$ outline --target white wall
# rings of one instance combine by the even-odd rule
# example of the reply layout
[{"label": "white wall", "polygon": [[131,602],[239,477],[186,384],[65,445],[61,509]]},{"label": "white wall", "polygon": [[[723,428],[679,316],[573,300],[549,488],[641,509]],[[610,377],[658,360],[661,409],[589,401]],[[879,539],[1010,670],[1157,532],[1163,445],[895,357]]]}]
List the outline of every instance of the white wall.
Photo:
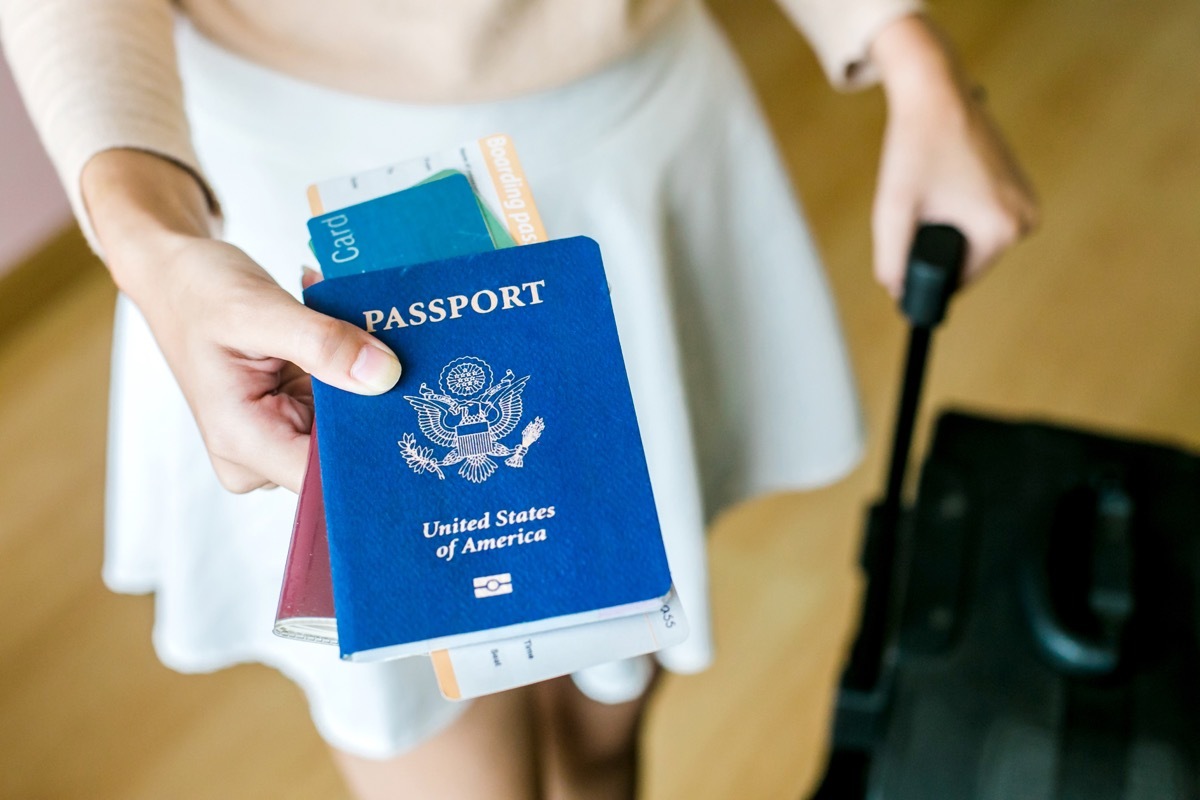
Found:
[{"label": "white wall", "polygon": [[0,56],[0,273],[4,272],[33,252],[68,221],[70,214],[67,200],[26,115],[6,64]]}]

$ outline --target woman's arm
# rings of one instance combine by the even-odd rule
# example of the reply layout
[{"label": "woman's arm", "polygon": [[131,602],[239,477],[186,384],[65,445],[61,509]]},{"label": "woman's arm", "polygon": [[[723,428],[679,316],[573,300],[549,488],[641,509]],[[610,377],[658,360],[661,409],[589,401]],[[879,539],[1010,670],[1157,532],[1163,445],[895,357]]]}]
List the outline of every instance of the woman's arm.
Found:
[{"label": "woman's arm", "polygon": [[900,293],[906,256],[916,224],[923,222],[947,222],[960,228],[967,237],[969,247],[966,280],[977,276],[1004,250],[1036,225],[1037,209],[1033,193],[970,82],[966,79],[948,44],[922,12],[922,0],[778,0],[807,38],[832,84],[841,90],[857,89],[881,80],[888,102],[888,120],[872,218],[875,246],[874,266],[877,279],[893,294]]},{"label": "woman's arm", "polygon": [[[0,0],[0,37],[15,80],[35,126],[60,177],[80,225],[93,247],[97,245],[82,198],[80,181],[84,166],[95,154],[113,148],[129,148],[154,153],[185,168],[203,186],[186,119],[173,39],[174,14],[170,0]],[[205,188],[205,199],[214,216],[217,212],[215,198]]]},{"label": "woman's arm", "polygon": [[89,240],[99,249],[118,286],[133,300],[147,320],[195,416],[221,483],[236,492],[274,483],[299,489],[312,417],[308,372],[337,387],[364,394],[383,392],[396,382],[401,369],[394,355],[377,340],[352,325],[317,314],[298,303],[240,250],[210,238],[217,204],[205,185],[191,146],[173,45],[173,13],[169,0],[0,0],[0,34],[17,83]]},{"label": "woman's arm", "polygon": [[871,45],[881,31],[898,19],[920,13],[924,8],[924,0],[776,0],[782,9],[806,38],[831,84],[839,90],[850,91],[873,85],[879,80],[878,70],[870,57]]},{"label": "woman's arm", "polygon": [[210,218],[203,191],[190,173],[157,155],[117,148],[99,153],[88,162],[82,176],[83,196],[114,280],[142,311],[192,410],[221,484],[238,493],[273,484],[300,489],[312,420],[310,374],[331,385],[360,394],[378,394],[391,388],[399,377],[400,363],[386,346],[356,326],[316,313],[299,303],[241,250],[209,237]]}]

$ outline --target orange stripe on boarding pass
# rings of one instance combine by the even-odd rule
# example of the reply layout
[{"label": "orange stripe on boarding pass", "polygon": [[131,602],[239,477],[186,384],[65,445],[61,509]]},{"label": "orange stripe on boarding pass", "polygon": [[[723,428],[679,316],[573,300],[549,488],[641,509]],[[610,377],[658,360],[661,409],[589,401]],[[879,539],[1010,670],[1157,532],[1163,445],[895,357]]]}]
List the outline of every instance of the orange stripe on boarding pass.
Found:
[{"label": "orange stripe on boarding pass", "polygon": [[657,634],[651,621],[651,615],[647,613],[643,615],[650,633],[651,638],[654,644],[656,650],[661,648]]},{"label": "orange stripe on boarding pass", "polygon": [[309,204],[311,213],[315,216],[321,215],[325,211],[317,184],[312,184],[307,189],[307,197]]},{"label": "orange stripe on boarding pass", "polygon": [[547,236],[511,139],[507,135],[499,134],[479,139],[478,144],[483,154],[500,199],[502,216],[511,236],[518,245],[523,245],[546,241]]},{"label": "orange stripe on boarding pass", "polygon": [[462,696],[448,651],[444,649],[431,652],[430,655],[440,689],[445,697],[452,700],[460,700]]}]

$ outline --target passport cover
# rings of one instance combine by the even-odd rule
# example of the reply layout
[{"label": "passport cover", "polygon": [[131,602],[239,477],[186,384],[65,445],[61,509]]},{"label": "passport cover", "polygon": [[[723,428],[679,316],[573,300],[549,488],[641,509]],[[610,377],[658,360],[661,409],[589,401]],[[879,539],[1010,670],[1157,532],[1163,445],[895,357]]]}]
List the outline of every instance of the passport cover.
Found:
[{"label": "passport cover", "polygon": [[[283,637],[325,644],[337,644],[337,637],[317,439],[314,435],[311,440],[305,474],[298,500],[273,631]],[[355,244],[370,244],[372,250],[394,253],[397,260],[386,266],[398,267],[474,251],[465,249],[481,246],[490,250],[495,240],[512,247],[515,243],[472,190],[473,202],[452,212],[443,204],[442,211],[465,214],[461,217],[434,215],[418,230],[407,224],[375,226],[359,233]],[[420,185],[448,179],[467,181],[462,173],[444,169],[428,178]],[[490,234],[488,241],[480,241],[474,222],[477,216],[483,220]],[[364,271],[380,268],[382,264],[374,260],[364,263]],[[365,201],[358,206],[366,206],[377,201]],[[411,202],[414,196],[410,194],[405,202]],[[462,187],[452,187],[458,193]],[[331,214],[317,219],[336,216]]]},{"label": "passport cover", "polygon": [[405,368],[399,384],[383,396],[363,397],[313,381],[339,643],[343,657],[416,642],[651,601],[667,595],[671,581],[598,247],[592,240],[579,237],[321,281],[304,292],[312,308],[366,328],[394,349]]},{"label": "passport cover", "polygon": [[474,192],[465,174],[453,173],[419,185],[313,218],[308,221],[312,249],[326,278],[336,277],[444,257],[492,250],[495,246]]},{"label": "passport cover", "polygon": [[279,635],[300,640],[333,644],[337,638],[323,497],[319,464],[319,449],[315,435],[311,438],[306,469],[298,501],[277,612],[274,630]]}]

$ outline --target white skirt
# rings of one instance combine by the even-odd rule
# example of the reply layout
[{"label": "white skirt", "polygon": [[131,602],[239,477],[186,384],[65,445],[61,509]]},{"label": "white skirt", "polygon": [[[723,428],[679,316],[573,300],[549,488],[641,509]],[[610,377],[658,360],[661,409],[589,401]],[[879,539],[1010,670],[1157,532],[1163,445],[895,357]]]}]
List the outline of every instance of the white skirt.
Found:
[{"label": "white skirt", "polygon": [[[689,0],[638,51],[593,75],[554,90],[501,102],[460,106],[413,106],[346,94],[291,79],[227,53],[182,24],[178,43],[188,111],[200,164],[224,206],[225,235],[298,295],[301,265],[313,262],[307,248],[305,187],[316,180],[396,162],[499,132],[512,135],[550,236],[588,235],[600,242],[674,581],[693,630],[687,642],[658,656],[666,668],[687,673],[705,668],[712,660],[704,524],[720,507],[758,492],[818,486],[849,471],[861,453],[862,438],[853,382],[830,295],[788,179],[746,80],[722,35],[699,3]],[[280,639],[271,633],[296,497],[283,489],[235,496],[220,489],[184,400],[138,311],[123,297],[118,304],[114,347],[104,579],[116,592],[156,592],[155,648],[165,665],[192,673],[252,660],[276,667],[304,687],[320,733],[337,748],[369,757],[386,757],[412,747],[453,720],[464,706],[441,699],[426,658],[363,665],[339,662],[335,648]]]}]

